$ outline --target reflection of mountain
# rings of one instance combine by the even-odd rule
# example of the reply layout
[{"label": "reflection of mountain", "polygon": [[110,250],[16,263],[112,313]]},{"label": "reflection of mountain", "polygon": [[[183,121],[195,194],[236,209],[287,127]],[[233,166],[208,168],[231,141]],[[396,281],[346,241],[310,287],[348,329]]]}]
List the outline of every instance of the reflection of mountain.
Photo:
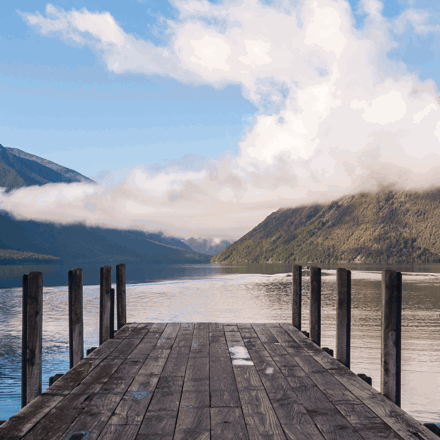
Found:
[{"label": "reflection of mountain", "polygon": [[290,209],[281,209],[273,213],[247,234],[210,260],[215,263],[314,262],[346,261],[391,263],[400,262],[440,262],[440,189],[421,192],[401,192],[389,191],[373,194],[359,194],[352,196],[347,196],[326,205],[312,205]]},{"label": "reflection of mountain", "polygon": [[66,183],[79,182],[94,183],[92,180],[70,169],[66,168],[48,160],[30,154],[18,149],[3,147],[0,143],[0,187],[4,187],[9,190],[11,189],[34,185],[41,185],[49,183]]},{"label": "reflection of mountain", "polygon": [[0,212],[0,248],[5,249],[31,252],[58,257],[65,261],[85,262],[89,261],[114,262],[132,262],[136,261],[160,263],[203,263],[209,261],[209,257],[195,252],[177,239],[165,237],[159,234],[146,234],[140,231],[131,231],[97,228],[90,228],[80,224],[70,225],[65,226],[31,221],[18,221],[6,214]]},{"label": "reflection of mountain", "polygon": [[185,239],[185,243],[192,249],[197,252],[209,255],[215,255],[220,252],[231,244],[233,242],[226,240],[210,239],[194,238],[192,237],[186,240]]},{"label": "reflection of mountain", "polygon": [[45,263],[59,262],[59,258],[50,255],[38,254],[36,253],[19,251],[7,249],[0,249],[0,264],[12,264],[16,263],[25,264],[40,263],[44,260]]}]

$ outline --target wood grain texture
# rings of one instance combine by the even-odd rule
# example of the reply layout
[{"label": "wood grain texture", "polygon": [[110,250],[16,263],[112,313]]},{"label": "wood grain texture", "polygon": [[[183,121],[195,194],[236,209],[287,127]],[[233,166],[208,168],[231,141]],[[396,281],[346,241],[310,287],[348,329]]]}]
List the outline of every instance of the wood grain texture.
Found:
[{"label": "wood grain texture", "polygon": [[69,315],[69,350],[70,368],[73,368],[84,356],[84,339],[83,310],[83,278],[82,269],[77,268],[68,272],[68,293]]},{"label": "wood grain texture", "polygon": [[336,334],[336,358],[348,368],[350,368],[350,350],[351,328],[351,273],[348,269],[338,268],[337,271],[337,301]]},{"label": "wood grain texture", "polygon": [[126,301],[126,268],[125,264],[118,264],[116,267],[116,297],[117,319],[117,330],[121,329],[127,322]]},{"label": "wood grain texture", "polygon": [[293,265],[292,272],[292,325],[298,329],[301,330],[302,292],[302,266],[298,265]]},{"label": "wood grain texture", "polygon": [[321,341],[321,268],[314,266],[310,266],[310,298],[309,319],[310,331],[309,329],[310,339],[320,347]]},{"label": "wood grain texture", "polygon": [[211,408],[210,412],[211,414],[211,440],[248,440],[249,438],[241,408],[233,407],[227,408]]},{"label": "wood grain texture", "polygon": [[220,323],[216,328],[221,331],[217,333],[212,332],[213,326],[210,325],[211,332],[209,338],[210,345],[209,362],[210,385],[211,403],[211,407],[240,407],[240,402],[235,377],[233,370],[225,335],[223,331],[223,327]]},{"label": "wood grain texture", "polygon": [[7,440],[65,440],[71,434],[83,432],[87,439],[169,440],[182,439],[224,440],[230,439],[361,440],[389,439],[400,440],[433,440],[437,437],[391,401],[368,385],[338,361],[330,356],[291,324],[151,323],[125,325],[113,339],[109,339],[90,355],[80,361],[43,393],[0,427],[0,438]]},{"label": "wood grain texture", "polygon": [[100,268],[100,304],[99,337],[99,345],[103,344],[106,340],[110,339],[110,326],[111,288],[111,266],[104,266]]},{"label": "wood grain texture", "polygon": [[43,302],[43,274],[40,272],[31,272],[23,277],[23,297],[22,338],[22,408],[29,403],[41,393],[42,387],[42,354]]},{"label": "wood grain texture", "polygon": [[385,270],[382,274],[382,311],[381,334],[381,392],[399,407],[401,403],[401,325],[402,303],[402,274],[393,270]]}]

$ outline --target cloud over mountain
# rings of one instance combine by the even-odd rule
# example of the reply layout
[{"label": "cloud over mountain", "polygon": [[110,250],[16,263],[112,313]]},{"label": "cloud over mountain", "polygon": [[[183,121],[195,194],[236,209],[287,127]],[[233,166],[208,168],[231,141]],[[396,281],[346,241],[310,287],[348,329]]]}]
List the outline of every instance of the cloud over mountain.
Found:
[{"label": "cloud over mountain", "polygon": [[345,194],[392,185],[404,188],[420,188],[440,184],[440,123],[436,84],[432,80],[422,81],[403,64],[389,57],[389,51],[397,45],[395,35],[410,26],[418,33],[439,32],[423,10],[408,9],[393,21],[383,17],[381,1],[363,1],[359,3],[366,18],[362,27],[357,29],[349,2],[338,0],[301,0],[291,4],[279,1],[268,4],[256,0],[224,1],[215,4],[205,1],[190,0],[172,2],[178,14],[174,20],[163,20],[161,24],[167,45],[159,46],[126,32],[108,12],[93,12],[86,9],[67,11],[49,4],[44,13],[22,13],[24,20],[39,33],[93,49],[109,70],[117,74],[127,72],[168,76],[191,85],[210,84],[217,89],[229,84],[239,85],[244,96],[259,108],[239,146],[237,156],[223,155],[192,171],[176,164],[155,169],[140,166],[132,170],[117,184],[99,188],[81,184],[24,189],[0,196],[0,207],[22,217],[64,222],[84,221],[88,224],[108,224],[121,227],[137,226],[147,229],[159,229],[181,236],[240,236],[277,208],[297,205],[311,201],[327,201]]}]

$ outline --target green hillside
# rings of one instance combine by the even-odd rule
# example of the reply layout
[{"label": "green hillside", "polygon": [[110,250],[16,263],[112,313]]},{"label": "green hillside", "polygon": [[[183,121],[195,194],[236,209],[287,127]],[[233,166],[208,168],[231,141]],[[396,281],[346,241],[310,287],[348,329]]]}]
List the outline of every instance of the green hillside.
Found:
[{"label": "green hillside", "polygon": [[211,259],[213,263],[340,262],[374,262],[378,263],[417,262],[440,262],[440,189],[421,192],[388,191],[374,194],[363,193],[342,198],[326,205],[314,205],[288,209],[281,209],[273,213],[247,234]]}]

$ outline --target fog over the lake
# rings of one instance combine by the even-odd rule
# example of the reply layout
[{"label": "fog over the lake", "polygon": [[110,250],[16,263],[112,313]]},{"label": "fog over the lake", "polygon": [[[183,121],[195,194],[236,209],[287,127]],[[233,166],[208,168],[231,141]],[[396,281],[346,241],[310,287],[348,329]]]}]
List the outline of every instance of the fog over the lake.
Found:
[{"label": "fog over the lake", "polygon": [[382,16],[382,3],[374,0],[360,2],[367,17],[361,29],[356,29],[352,11],[347,1],[303,0],[291,5],[281,1],[269,6],[256,0],[224,1],[214,4],[204,1],[176,1],[172,3],[179,11],[178,20],[163,20],[161,30],[168,44],[160,47],[125,32],[109,13],[62,9],[48,4],[45,13],[22,13],[24,20],[42,35],[62,39],[68,43],[91,47],[109,71],[117,74],[130,72],[171,77],[189,85],[209,84],[218,89],[231,84],[240,86],[244,96],[258,108],[241,141],[238,155],[227,153],[214,159],[186,156],[165,166],[142,165],[120,173],[112,182],[111,175],[100,185],[62,184],[31,187],[0,194],[0,208],[13,213],[16,217],[63,223],[82,222],[90,225],[157,230],[183,237],[191,236],[237,238],[255,226],[276,209],[332,199],[363,190],[373,191],[389,185],[404,189],[420,189],[440,184],[440,117],[437,86],[433,80],[422,81],[401,62],[391,59],[387,54],[397,43],[393,40],[410,25],[416,33],[425,34],[433,30],[427,23],[427,17],[415,9],[408,9],[396,19],[390,20]]}]

